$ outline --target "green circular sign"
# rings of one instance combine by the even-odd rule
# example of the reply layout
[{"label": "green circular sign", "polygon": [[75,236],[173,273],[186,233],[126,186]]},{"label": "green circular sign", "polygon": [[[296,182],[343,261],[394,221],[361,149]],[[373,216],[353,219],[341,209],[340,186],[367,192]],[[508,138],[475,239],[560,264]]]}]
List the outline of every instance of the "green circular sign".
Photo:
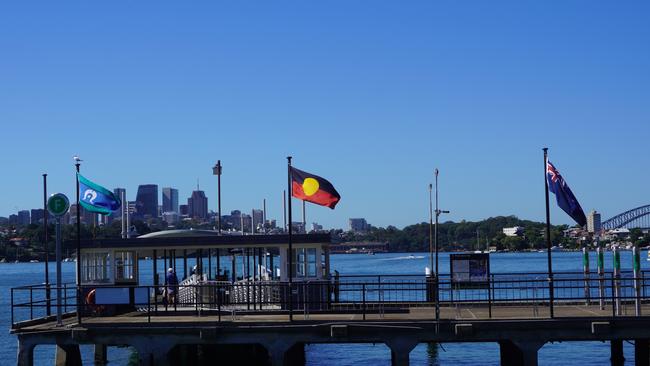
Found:
[{"label": "green circular sign", "polygon": [[47,208],[49,213],[56,217],[62,216],[68,211],[69,207],[69,200],[63,193],[58,193],[51,196],[50,197],[47,202]]}]

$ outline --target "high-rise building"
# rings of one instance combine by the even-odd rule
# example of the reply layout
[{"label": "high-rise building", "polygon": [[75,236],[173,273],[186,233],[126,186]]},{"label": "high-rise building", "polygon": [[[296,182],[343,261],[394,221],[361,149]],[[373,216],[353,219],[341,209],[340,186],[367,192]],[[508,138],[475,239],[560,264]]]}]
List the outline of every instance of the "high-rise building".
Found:
[{"label": "high-rise building", "polygon": [[319,231],[323,230],[323,226],[318,224],[319,223],[313,222],[312,225],[312,231],[318,232]]},{"label": "high-rise building", "polygon": [[145,185],[140,185],[137,192],[136,201],[137,217],[141,219],[145,219],[154,218],[158,217],[158,186],[155,184],[147,184]]},{"label": "high-rise building", "polygon": [[368,231],[369,227],[368,223],[366,222],[365,218],[350,218],[349,221],[349,230],[355,232],[364,232]]},{"label": "high-rise building", "polygon": [[179,220],[179,214],[176,212],[164,212],[162,215],[163,220],[169,225],[173,225],[177,223]]},{"label": "high-rise building", "polygon": [[126,190],[123,188],[116,188],[112,191],[119,200],[120,200],[121,204],[120,208],[109,215],[105,216],[105,218],[108,224],[115,220],[122,220],[122,211],[128,209],[128,202],[126,199]]},{"label": "high-rise building", "polygon": [[253,209],[252,212],[252,226],[257,233],[258,229],[262,229],[263,228],[264,220],[264,214],[263,210],[257,209]]},{"label": "high-rise building", "polygon": [[32,224],[39,224],[43,222],[44,216],[44,212],[46,212],[42,209],[31,209],[31,217],[30,219]]},{"label": "high-rise building", "polygon": [[[80,207],[80,223],[87,225],[95,225],[98,223],[97,218],[98,215],[96,213],[83,209],[83,207]],[[77,220],[77,204],[71,204],[69,211],[69,224],[76,224]]]},{"label": "high-rise building", "polygon": [[203,220],[207,219],[208,213],[208,200],[205,195],[204,191],[198,190],[192,191],[192,196],[188,200],[188,216],[191,218],[199,219]]},{"label": "high-rise building", "polygon": [[18,212],[18,220],[17,224],[21,226],[26,226],[30,224],[30,211],[28,210],[22,210]]},{"label": "high-rise building", "polygon": [[595,210],[593,210],[588,214],[587,219],[587,228],[588,232],[593,233],[599,233],[601,230],[601,215]]},{"label": "high-rise building", "polygon": [[186,205],[179,205],[179,212],[180,216],[185,216],[186,218],[189,214],[189,210],[188,205],[184,204]]},{"label": "high-rise building", "polygon": [[173,188],[169,187],[162,187],[162,212],[174,212],[178,213],[179,211],[178,189]]}]

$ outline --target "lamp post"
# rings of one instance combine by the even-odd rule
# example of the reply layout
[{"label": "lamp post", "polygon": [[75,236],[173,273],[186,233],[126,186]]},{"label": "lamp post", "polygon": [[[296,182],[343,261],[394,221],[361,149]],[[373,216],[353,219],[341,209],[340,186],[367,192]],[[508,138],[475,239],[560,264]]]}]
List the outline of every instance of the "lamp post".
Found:
[{"label": "lamp post", "polygon": [[81,212],[80,201],[80,192],[79,179],[81,160],[78,156],[74,156],[73,159],[75,161],[76,175],[76,231],[77,235],[76,240],[76,284],[77,289],[76,293],[77,307],[77,320],[78,324],[81,324],[81,301],[82,297],[81,290],[81,249],[81,243],[80,216]]},{"label": "lamp post", "polygon": [[217,186],[218,194],[217,200],[218,204],[218,210],[217,223],[218,233],[221,234],[221,182],[222,166],[220,162],[220,160],[218,160],[216,164],[212,169],[213,169],[213,175],[216,175],[218,179],[218,188]]},{"label": "lamp post", "polygon": [[436,168],[434,172],[435,178],[435,228],[434,233],[435,265],[435,278],[436,284],[435,303],[436,321],[439,321],[440,314],[439,297],[439,256],[438,227],[439,217],[441,213],[448,213],[451,211],[445,210],[440,210],[438,203],[438,180],[439,170]]}]

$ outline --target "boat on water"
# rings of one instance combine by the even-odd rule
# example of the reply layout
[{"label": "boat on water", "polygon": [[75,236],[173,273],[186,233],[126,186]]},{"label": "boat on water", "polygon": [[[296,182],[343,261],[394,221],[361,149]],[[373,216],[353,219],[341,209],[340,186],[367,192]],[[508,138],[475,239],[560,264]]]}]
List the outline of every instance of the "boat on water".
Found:
[{"label": "boat on water", "polygon": [[650,261],[650,251],[649,249],[647,256],[647,260]]},{"label": "boat on water", "polygon": [[34,260],[30,260],[29,263],[39,263],[39,261],[35,259]]}]

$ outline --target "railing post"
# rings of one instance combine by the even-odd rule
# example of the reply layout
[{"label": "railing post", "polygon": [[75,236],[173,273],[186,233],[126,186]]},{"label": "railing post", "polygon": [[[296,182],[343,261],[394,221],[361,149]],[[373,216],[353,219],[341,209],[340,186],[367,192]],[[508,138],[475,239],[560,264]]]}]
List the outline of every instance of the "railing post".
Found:
[{"label": "railing post", "polygon": [[614,274],[612,271],[611,276],[611,298],[612,312],[612,316],[615,317],[616,315],[617,310],[615,294],[615,285]]},{"label": "railing post", "polygon": [[33,319],[33,287],[31,286],[29,287],[30,291],[30,320]]},{"label": "railing post", "polygon": [[363,320],[366,320],[366,298],[365,287],[365,283],[363,283],[362,286],[362,306]]},{"label": "railing post", "polygon": [[492,275],[491,275],[487,277],[488,281],[488,312],[489,318],[492,318],[492,285],[493,287]]},{"label": "railing post", "polygon": [[221,287],[222,286],[217,283],[217,295],[216,293],[217,298],[217,302],[218,318],[218,322],[221,323],[221,299],[223,291],[222,291]]},{"label": "railing post", "polygon": [[616,315],[621,315],[622,311],[621,310],[621,291],[620,284],[621,286],[620,280],[621,274],[620,270],[621,266],[620,261],[620,253],[618,247],[613,247],[613,255],[614,267],[613,271],[614,281]]},{"label": "railing post", "polygon": [[641,285],[642,287],[640,276],[640,253],[639,249],[636,244],[633,248],[633,264],[634,282],[635,298],[635,316],[641,316]]},{"label": "railing post", "polygon": [[51,315],[51,296],[50,283],[48,282],[47,281],[45,285],[46,287],[46,295],[45,293],[46,299],[46,315],[49,316]]},{"label": "railing post", "polygon": [[14,321],[14,288],[11,288],[11,321],[12,327],[13,329]]},{"label": "railing post", "polygon": [[605,310],[605,284],[604,257],[603,248],[598,245],[597,249],[597,269],[599,280],[599,300],[600,310]]},{"label": "railing post", "polygon": [[590,269],[589,256],[589,252],[587,247],[583,247],[583,263],[584,283],[585,305],[590,306]]},{"label": "railing post", "polygon": [[[151,289],[148,285],[147,288],[148,293],[147,300],[147,309],[148,319],[148,323],[151,323],[151,291],[150,293]],[[154,297],[156,296],[155,287],[154,288]]]}]

